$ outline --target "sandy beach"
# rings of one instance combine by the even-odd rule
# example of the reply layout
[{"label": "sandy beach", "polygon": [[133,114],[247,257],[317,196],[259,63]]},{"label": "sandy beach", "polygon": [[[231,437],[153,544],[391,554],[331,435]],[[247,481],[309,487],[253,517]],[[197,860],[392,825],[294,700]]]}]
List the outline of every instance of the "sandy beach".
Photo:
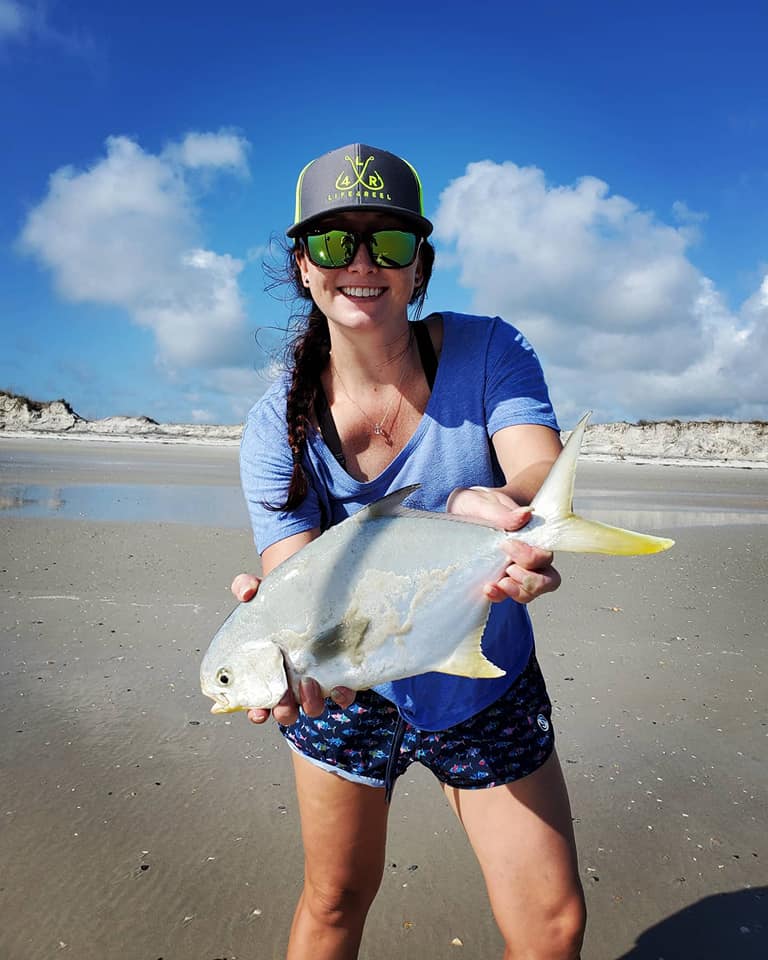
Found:
[{"label": "sandy beach", "polygon": [[[282,957],[303,866],[288,751],[271,725],[255,728],[241,715],[212,717],[197,680],[200,655],[234,603],[227,587],[234,573],[257,566],[238,486],[237,447],[0,439],[0,734],[3,877],[0,887],[0,960],[47,960],[69,955],[84,960],[269,960]],[[677,539],[672,551],[649,559],[558,556],[563,588],[533,605],[538,653],[554,704],[560,757],[568,781],[590,918],[584,960],[763,959],[768,955],[768,807],[766,642],[768,614],[768,470],[586,463],[579,465],[576,506],[587,515]],[[500,957],[502,948],[473,855],[438,788],[421,768],[415,766],[395,787],[384,881],[368,922],[361,957],[369,960]]]}]

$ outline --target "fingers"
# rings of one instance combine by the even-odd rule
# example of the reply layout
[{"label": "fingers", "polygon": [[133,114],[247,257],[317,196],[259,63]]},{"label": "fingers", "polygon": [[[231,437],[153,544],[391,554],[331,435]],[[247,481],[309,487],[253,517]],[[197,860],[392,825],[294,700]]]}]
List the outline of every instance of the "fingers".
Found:
[{"label": "fingers", "polygon": [[486,597],[492,602],[500,602],[507,599],[512,599],[519,603],[527,604],[543,594],[556,590],[560,585],[561,579],[559,574],[553,566],[540,571],[530,571],[516,565],[512,565],[506,569],[506,575],[495,583],[486,585],[484,592]]},{"label": "fingers", "polygon": [[476,519],[501,529],[512,531],[525,526],[530,519],[531,512],[529,507],[521,507],[507,495],[497,490],[483,487],[473,487],[471,488],[457,488],[451,492],[446,503],[446,511],[455,515]]},{"label": "fingers", "polygon": [[246,602],[252,599],[257,592],[261,581],[256,575],[241,573],[234,578],[230,588],[235,598],[242,602]]},{"label": "fingers", "polygon": [[514,540],[509,540],[502,545],[512,563],[506,568],[503,576],[495,583],[486,585],[485,596],[492,602],[500,602],[509,598],[521,603],[527,604],[543,594],[554,591],[560,586],[561,578],[557,570],[552,566],[553,553]]},{"label": "fingers", "polygon": [[[299,690],[301,707],[306,715],[312,717],[319,717],[326,708],[326,701],[317,682],[310,678],[306,678],[301,681]],[[282,725],[289,726],[295,723],[299,716],[299,706],[291,690],[288,690],[271,712],[275,720]],[[348,707],[355,699],[355,691],[348,688],[339,686],[334,688],[330,698],[342,708]],[[269,709],[252,708],[247,713],[248,720],[256,724],[263,724],[269,717],[270,713]]]}]

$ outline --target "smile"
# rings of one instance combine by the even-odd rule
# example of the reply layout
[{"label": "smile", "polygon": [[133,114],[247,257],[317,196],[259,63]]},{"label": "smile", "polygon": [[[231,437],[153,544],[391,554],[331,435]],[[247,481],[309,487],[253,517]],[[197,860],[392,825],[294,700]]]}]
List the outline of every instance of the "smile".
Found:
[{"label": "smile", "polygon": [[384,288],[360,287],[342,287],[339,288],[344,295],[352,297],[369,298],[376,297],[380,295],[384,292]]}]

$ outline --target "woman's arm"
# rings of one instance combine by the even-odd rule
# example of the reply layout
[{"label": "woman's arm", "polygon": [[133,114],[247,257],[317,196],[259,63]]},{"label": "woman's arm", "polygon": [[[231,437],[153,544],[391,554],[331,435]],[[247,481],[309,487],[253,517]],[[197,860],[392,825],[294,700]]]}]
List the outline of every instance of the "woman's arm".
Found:
[{"label": "woman's arm", "polygon": [[[478,518],[510,531],[519,529],[527,523],[530,515],[524,506],[531,502],[562,448],[558,433],[548,427],[536,425],[515,425],[500,429],[492,437],[494,449],[505,478],[505,485],[497,488],[460,488],[452,492],[447,503],[447,512]],[[560,584],[560,576],[552,565],[553,554],[515,540],[505,542],[505,549],[511,561],[500,581],[486,586],[485,593],[490,601],[499,602],[510,598],[522,603],[527,603],[544,593],[554,591]]]}]

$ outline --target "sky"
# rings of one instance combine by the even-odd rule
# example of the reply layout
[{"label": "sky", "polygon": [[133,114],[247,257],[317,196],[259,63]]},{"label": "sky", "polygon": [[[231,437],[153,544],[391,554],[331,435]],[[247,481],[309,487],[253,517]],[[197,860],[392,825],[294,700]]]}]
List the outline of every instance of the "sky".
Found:
[{"label": "sky", "polygon": [[568,428],[589,408],[595,421],[658,419],[768,419],[768,71],[765,66],[768,7],[764,0],[723,4],[644,0],[456,3],[326,2],[257,5],[231,0],[214,5],[152,0],[0,0],[0,386],[42,401],[65,397],[81,416],[146,415],[163,422],[239,423],[269,382],[270,354],[291,308],[267,283],[265,269],[292,219],[296,176],[309,159],[350,142],[364,142],[404,156],[418,169],[425,189],[425,213],[435,224],[436,264],[426,308],[502,317],[523,331],[540,356],[561,426]]}]

